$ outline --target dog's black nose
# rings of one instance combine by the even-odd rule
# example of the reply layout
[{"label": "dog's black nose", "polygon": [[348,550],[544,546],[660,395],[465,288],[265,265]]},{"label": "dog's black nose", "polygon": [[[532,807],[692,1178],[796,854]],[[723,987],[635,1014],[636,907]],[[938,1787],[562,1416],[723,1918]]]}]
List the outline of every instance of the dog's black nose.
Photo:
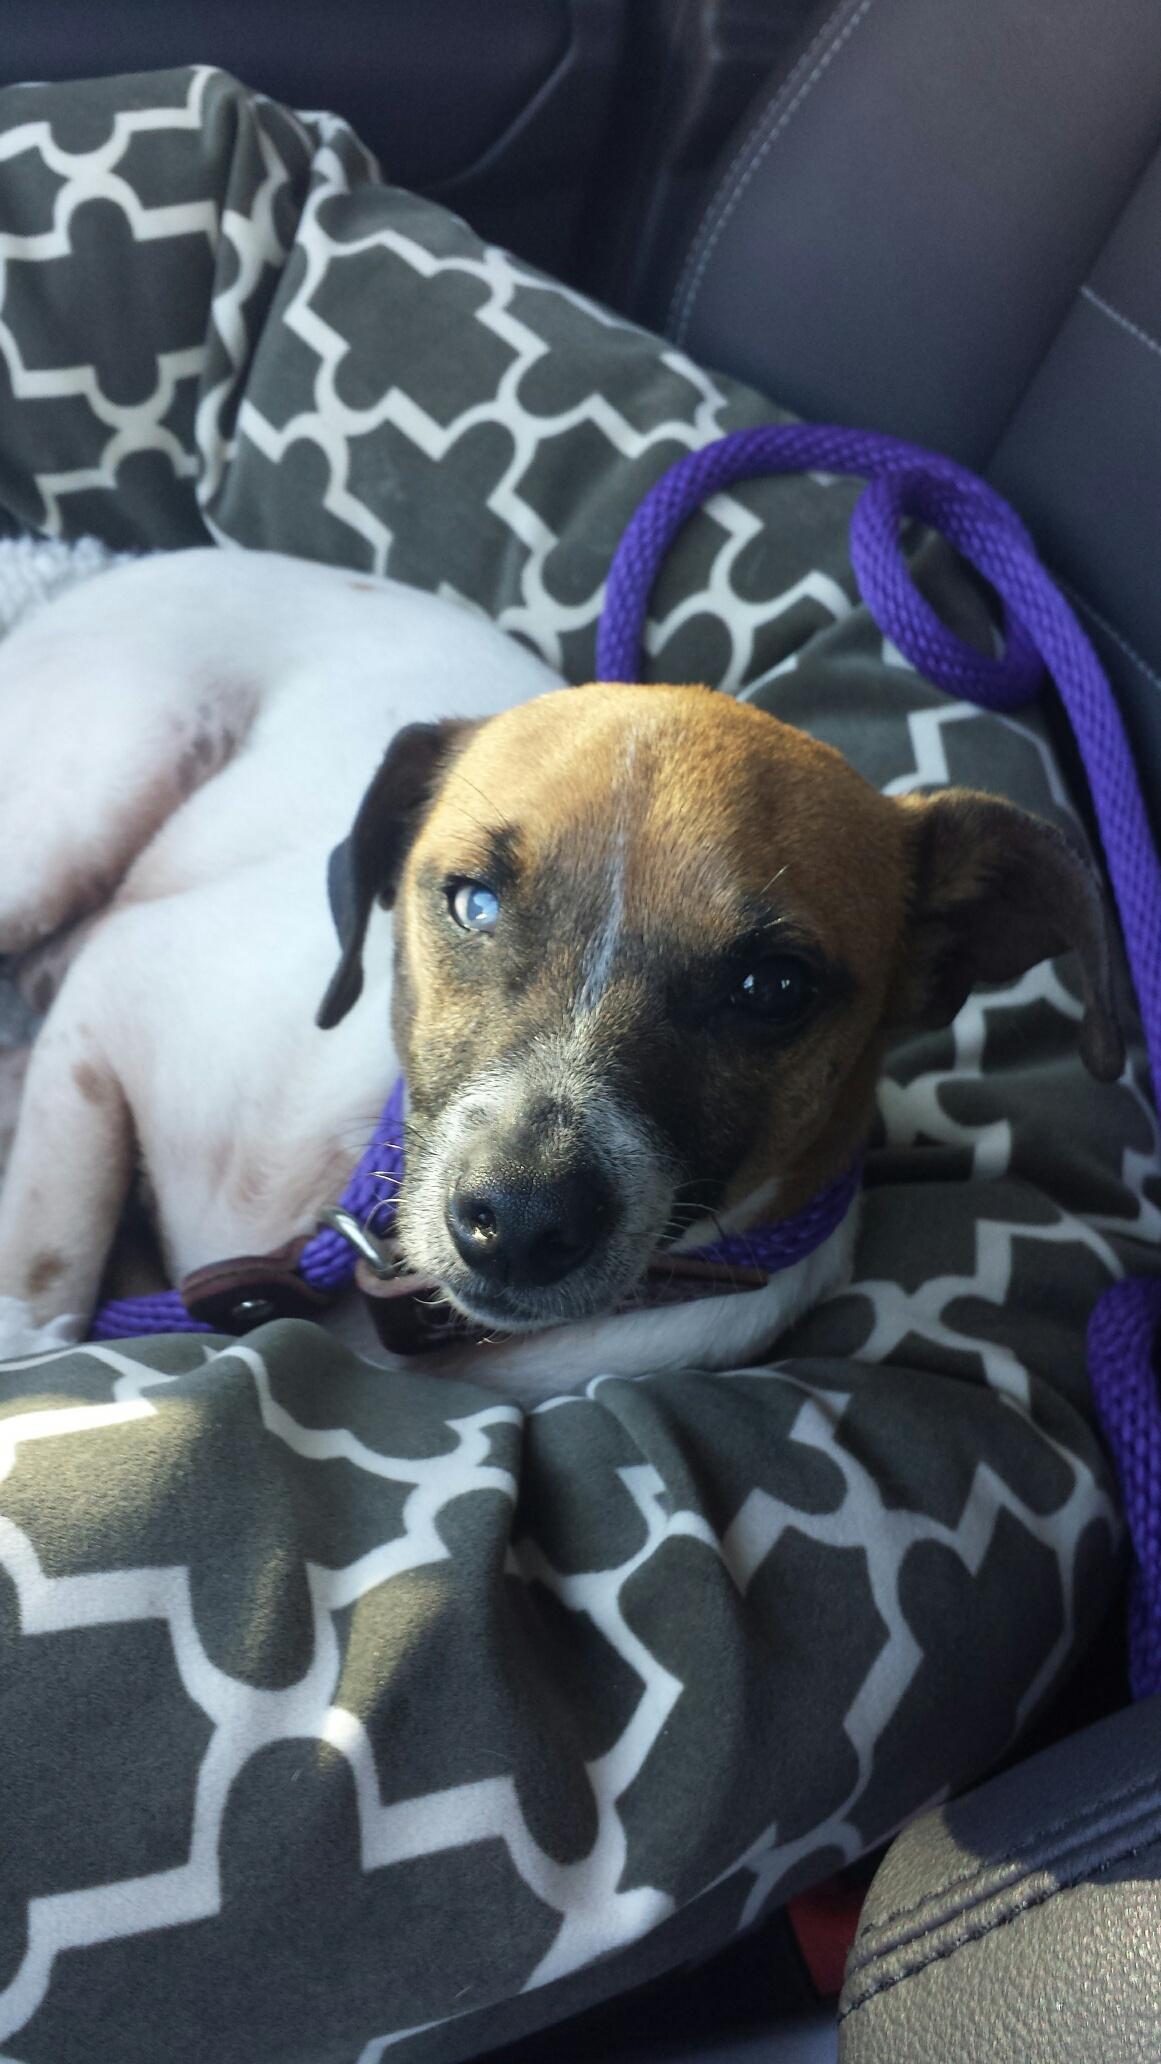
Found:
[{"label": "dog's black nose", "polygon": [[474,1173],[465,1175],[453,1188],[445,1210],[448,1229],[460,1257],[478,1273],[514,1287],[544,1287],[566,1276],[588,1257],[613,1216],[612,1195],[596,1173],[576,1171],[554,1177]]}]

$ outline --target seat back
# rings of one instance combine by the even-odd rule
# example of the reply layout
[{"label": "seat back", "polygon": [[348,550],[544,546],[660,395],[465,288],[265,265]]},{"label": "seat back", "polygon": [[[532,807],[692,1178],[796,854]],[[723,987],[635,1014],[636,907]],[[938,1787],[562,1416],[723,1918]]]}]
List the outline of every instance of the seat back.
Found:
[{"label": "seat back", "polygon": [[1115,680],[1156,808],[1161,794],[1161,298],[1161,11],[1149,0],[1053,0],[841,0],[816,16],[796,61],[768,86],[724,158],[682,252],[672,254],[667,329],[695,357],[747,378],[805,416],[880,427],[948,451],[989,474],[1031,523],[1050,565],[1068,587]]}]

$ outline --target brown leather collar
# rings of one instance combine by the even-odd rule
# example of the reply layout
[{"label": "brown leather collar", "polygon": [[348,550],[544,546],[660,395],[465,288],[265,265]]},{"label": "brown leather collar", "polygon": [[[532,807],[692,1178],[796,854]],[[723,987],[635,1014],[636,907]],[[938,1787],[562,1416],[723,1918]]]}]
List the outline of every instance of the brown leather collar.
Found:
[{"label": "brown leather collar", "polygon": [[237,1257],[190,1272],[179,1285],[181,1298],[190,1316],[223,1333],[242,1334],[277,1317],[320,1318],[334,1302],[332,1294],[313,1288],[297,1270],[297,1264],[306,1242],[302,1237],[267,1255]]},{"label": "brown leather collar", "polygon": [[[355,1277],[364,1294],[380,1342],[394,1354],[417,1355],[447,1347],[492,1342],[503,1336],[462,1317],[447,1303],[435,1281],[407,1273],[379,1274],[360,1258]],[[617,1309],[622,1312],[670,1305],[764,1287],[769,1279],[763,1270],[700,1260],[693,1256],[673,1255],[660,1256],[651,1263],[634,1295]]]}]

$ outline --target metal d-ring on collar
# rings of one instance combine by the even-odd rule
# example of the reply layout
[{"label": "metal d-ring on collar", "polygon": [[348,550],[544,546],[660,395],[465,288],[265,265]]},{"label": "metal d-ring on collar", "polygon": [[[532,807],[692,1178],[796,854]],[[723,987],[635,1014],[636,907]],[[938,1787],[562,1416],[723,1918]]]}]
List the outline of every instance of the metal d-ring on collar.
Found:
[{"label": "metal d-ring on collar", "polygon": [[370,1271],[379,1279],[388,1280],[396,1273],[396,1265],[385,1255],[381,1246],[369,1233],[363,1223],[340,1205],[326,1207],[320,1214],[319,1227],[327,1226],[342,1237],[365,1263]]}]

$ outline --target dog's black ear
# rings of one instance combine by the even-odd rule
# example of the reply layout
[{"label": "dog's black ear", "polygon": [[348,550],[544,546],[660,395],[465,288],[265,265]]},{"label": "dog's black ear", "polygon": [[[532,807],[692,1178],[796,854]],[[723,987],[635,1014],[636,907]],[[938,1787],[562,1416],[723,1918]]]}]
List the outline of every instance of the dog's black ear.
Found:
[{"label": "dog's black ear", "polygon": [[329,855],[327,893],[342,952],[315,1020],[324,1031],[338,1024],[356,1002],[363,986],[362,953],[369,918],[376,902],[391,908],[408,850],[451,758],[477,725],[465,721],[452,720],[436,723],[415,723],[404,728],[393,739],[359,807],[349,836]]},{"label": "dog's black ear", "polygon": [[909,929],[904,942],[898,1022],[938,1027],[950,1023],[976,984],[1012,981],[1041,960],[1076,950],[1085,1004],[1079,1051],[1088,1070],[1100,1080],[1117,1080],[1124,1065],[1124,1045],[1114,1003],[1114,948],[1104,896],[1092,865],[1057,828],[1009,803],[974,791],[949,790],[927,798],[909,797],[900,801],[908,815],[913,867],[913,890]]}]

